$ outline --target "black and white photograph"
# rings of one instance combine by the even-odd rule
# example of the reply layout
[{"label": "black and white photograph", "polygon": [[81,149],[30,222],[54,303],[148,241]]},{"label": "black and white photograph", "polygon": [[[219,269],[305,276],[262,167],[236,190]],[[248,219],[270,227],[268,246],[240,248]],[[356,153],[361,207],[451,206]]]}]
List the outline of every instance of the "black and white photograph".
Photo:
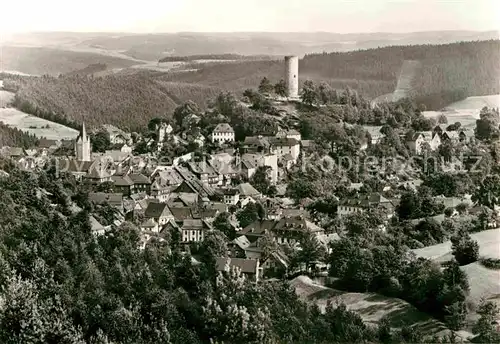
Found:
[{"label": "black and white photograph", "polygon": [[500,0],[28,0],[0,0],[0,344],[299,344],[500,343]]}]

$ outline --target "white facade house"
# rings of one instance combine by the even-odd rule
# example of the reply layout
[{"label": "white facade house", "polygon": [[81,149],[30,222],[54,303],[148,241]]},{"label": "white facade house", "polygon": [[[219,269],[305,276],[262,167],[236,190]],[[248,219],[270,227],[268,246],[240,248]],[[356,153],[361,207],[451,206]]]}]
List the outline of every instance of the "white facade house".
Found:
[{"label": "white facade house", "polygon": [[275,154],[280,158],[285,157],[283,156],[289,155],[292,157],[293,163],[296,163],[300,154],[300,142],[293,138],[277,138],[270,140],[271,146],[271,153]]},{"label": "white facade house", "polygon": [[441,144],[441,140],[440,136],[436,133],[430,132],[419,132],[414,135],[408,143],[408,145],[412,151],[419,155],[423,153],[425,145],[428,144],[431,151],[438,149]]},{"label": "white facade house", "polygon": [[235,136],[233,128],[227,123],[221,123],[217,125],[212,133],[212,142],[224,143],[229,142],[234,142],[235,140]]},{"label": "white facade house", "polygon": [[236,189],[228,189],[224,191],[224,203],[228,205],[235,205],[239,202],[240,198],[240,194],[238,190]]}]

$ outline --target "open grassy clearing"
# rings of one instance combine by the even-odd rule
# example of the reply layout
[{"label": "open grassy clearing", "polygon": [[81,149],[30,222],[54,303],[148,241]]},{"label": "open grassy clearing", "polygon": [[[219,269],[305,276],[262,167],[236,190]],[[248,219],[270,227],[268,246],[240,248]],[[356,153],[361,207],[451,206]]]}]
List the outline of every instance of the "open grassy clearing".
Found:
[{"label": "open grassy clearing", "polygon": [[433,318],[427,314],[419,311],[407,302],[400,299],[387,297],[374,293],[352,293],[340,291],[317,284],[308,277],[304,276],[299,276],[291,281],[292,286],[294,287],[298,296],[305,301],[316,303],[323,312],[329,300],[336,304],[336,302],[343,302],[347,308],[360,314],[364,321],[373,324],[377,324],[383,317],[387,317],[390,323],[392,328],[400,328],[406,325],[412,325],[429,335],[440,334],[444,334],[447,330],[444,324]]},{"label": "open grassy clearing", "polygon": [[78,135],[77,131],[57,123],[51,122],[44,119],[29,115],[14,108],[7,107],[7,106],[13,98],[14,94],[10,92],[0,90],[0,121],[7,125],[32,134],[40,138],[44,137],[48,139],[74,139]]},{"label": "open grassy clearing", "polygon": [[445,115],[449,124],[457,122],[460,122],[463,128],[474,129],[476,125],[476,120],[479,119],[479,114],[481,109],[486,106],[495,108],[500,107],[500,95],[489,95],[485,96],[469,97],[461,101],[450,104],[440,111],[424,111],[423,115],[428,118],[436,118],[441,115]]},{"label": "open grassy clearing", "polygon": [[[493,229],[471,234],[471,238],[477,241],[480,247],[479,253],[481,257],[490,258],[500,258],[500,228],[498,229]],[[448,261],[452,258],[451,249],[451,241],[447,241],[440,244],[412,250],[418,257],[421,257],[439,262],[444,262]]]}]

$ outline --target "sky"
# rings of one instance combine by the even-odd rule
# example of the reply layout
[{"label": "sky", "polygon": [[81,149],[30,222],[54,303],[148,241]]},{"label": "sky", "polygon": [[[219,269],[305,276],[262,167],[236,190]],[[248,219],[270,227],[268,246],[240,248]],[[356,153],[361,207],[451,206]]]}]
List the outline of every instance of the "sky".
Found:
[{"label": "sky", "polygon": [[374,32],[405,32],[447,30],[500,30],[500,0],[284,0],[84,0],[0,0],[0,36],[20,32],[47,31],[106,32],[180,32],[184,31],[203,32],[257,31],[272,32],[312,32],[321,31],[343,33]]}]

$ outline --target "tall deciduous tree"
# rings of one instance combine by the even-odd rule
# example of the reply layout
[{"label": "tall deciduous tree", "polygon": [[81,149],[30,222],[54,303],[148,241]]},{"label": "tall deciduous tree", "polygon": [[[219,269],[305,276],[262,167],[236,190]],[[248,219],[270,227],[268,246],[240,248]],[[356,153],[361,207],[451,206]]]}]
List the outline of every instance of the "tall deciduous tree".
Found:
[{"label": "tall deciduous tree", "polygon": [[478,204],[486,206],[492,208],[496,205],[500,205],[500,176],[497,174],[492,174],[487,176],[483,179],[473,195],[472,200]]},{"label": "tall deciduous tree", "polygon": [[475,136],[480,140],[488,140],[498,138],[500,135],[500,131],[499,127],[500,123],[500,117],[498,109],[491,109],[484,107],[480,113],[480,118],[476,122]]},{"label": "tall deciduous tree", "polygon": [[317,103],[318,99],[318,95],[315,84],[312,81],[308,80],[304,82],[301,92],[300,96],[303,103],[309,106],[312,106]]},{"label": "tall deciduous tree", "polygon": [[452,247],[452,252],[457,262],[461,265],[466,265],[474,262],[478,260],[479,254],[479,246],[477,242],[471,239],[470,235],[462,228],[458,233],[451,237]]}]

